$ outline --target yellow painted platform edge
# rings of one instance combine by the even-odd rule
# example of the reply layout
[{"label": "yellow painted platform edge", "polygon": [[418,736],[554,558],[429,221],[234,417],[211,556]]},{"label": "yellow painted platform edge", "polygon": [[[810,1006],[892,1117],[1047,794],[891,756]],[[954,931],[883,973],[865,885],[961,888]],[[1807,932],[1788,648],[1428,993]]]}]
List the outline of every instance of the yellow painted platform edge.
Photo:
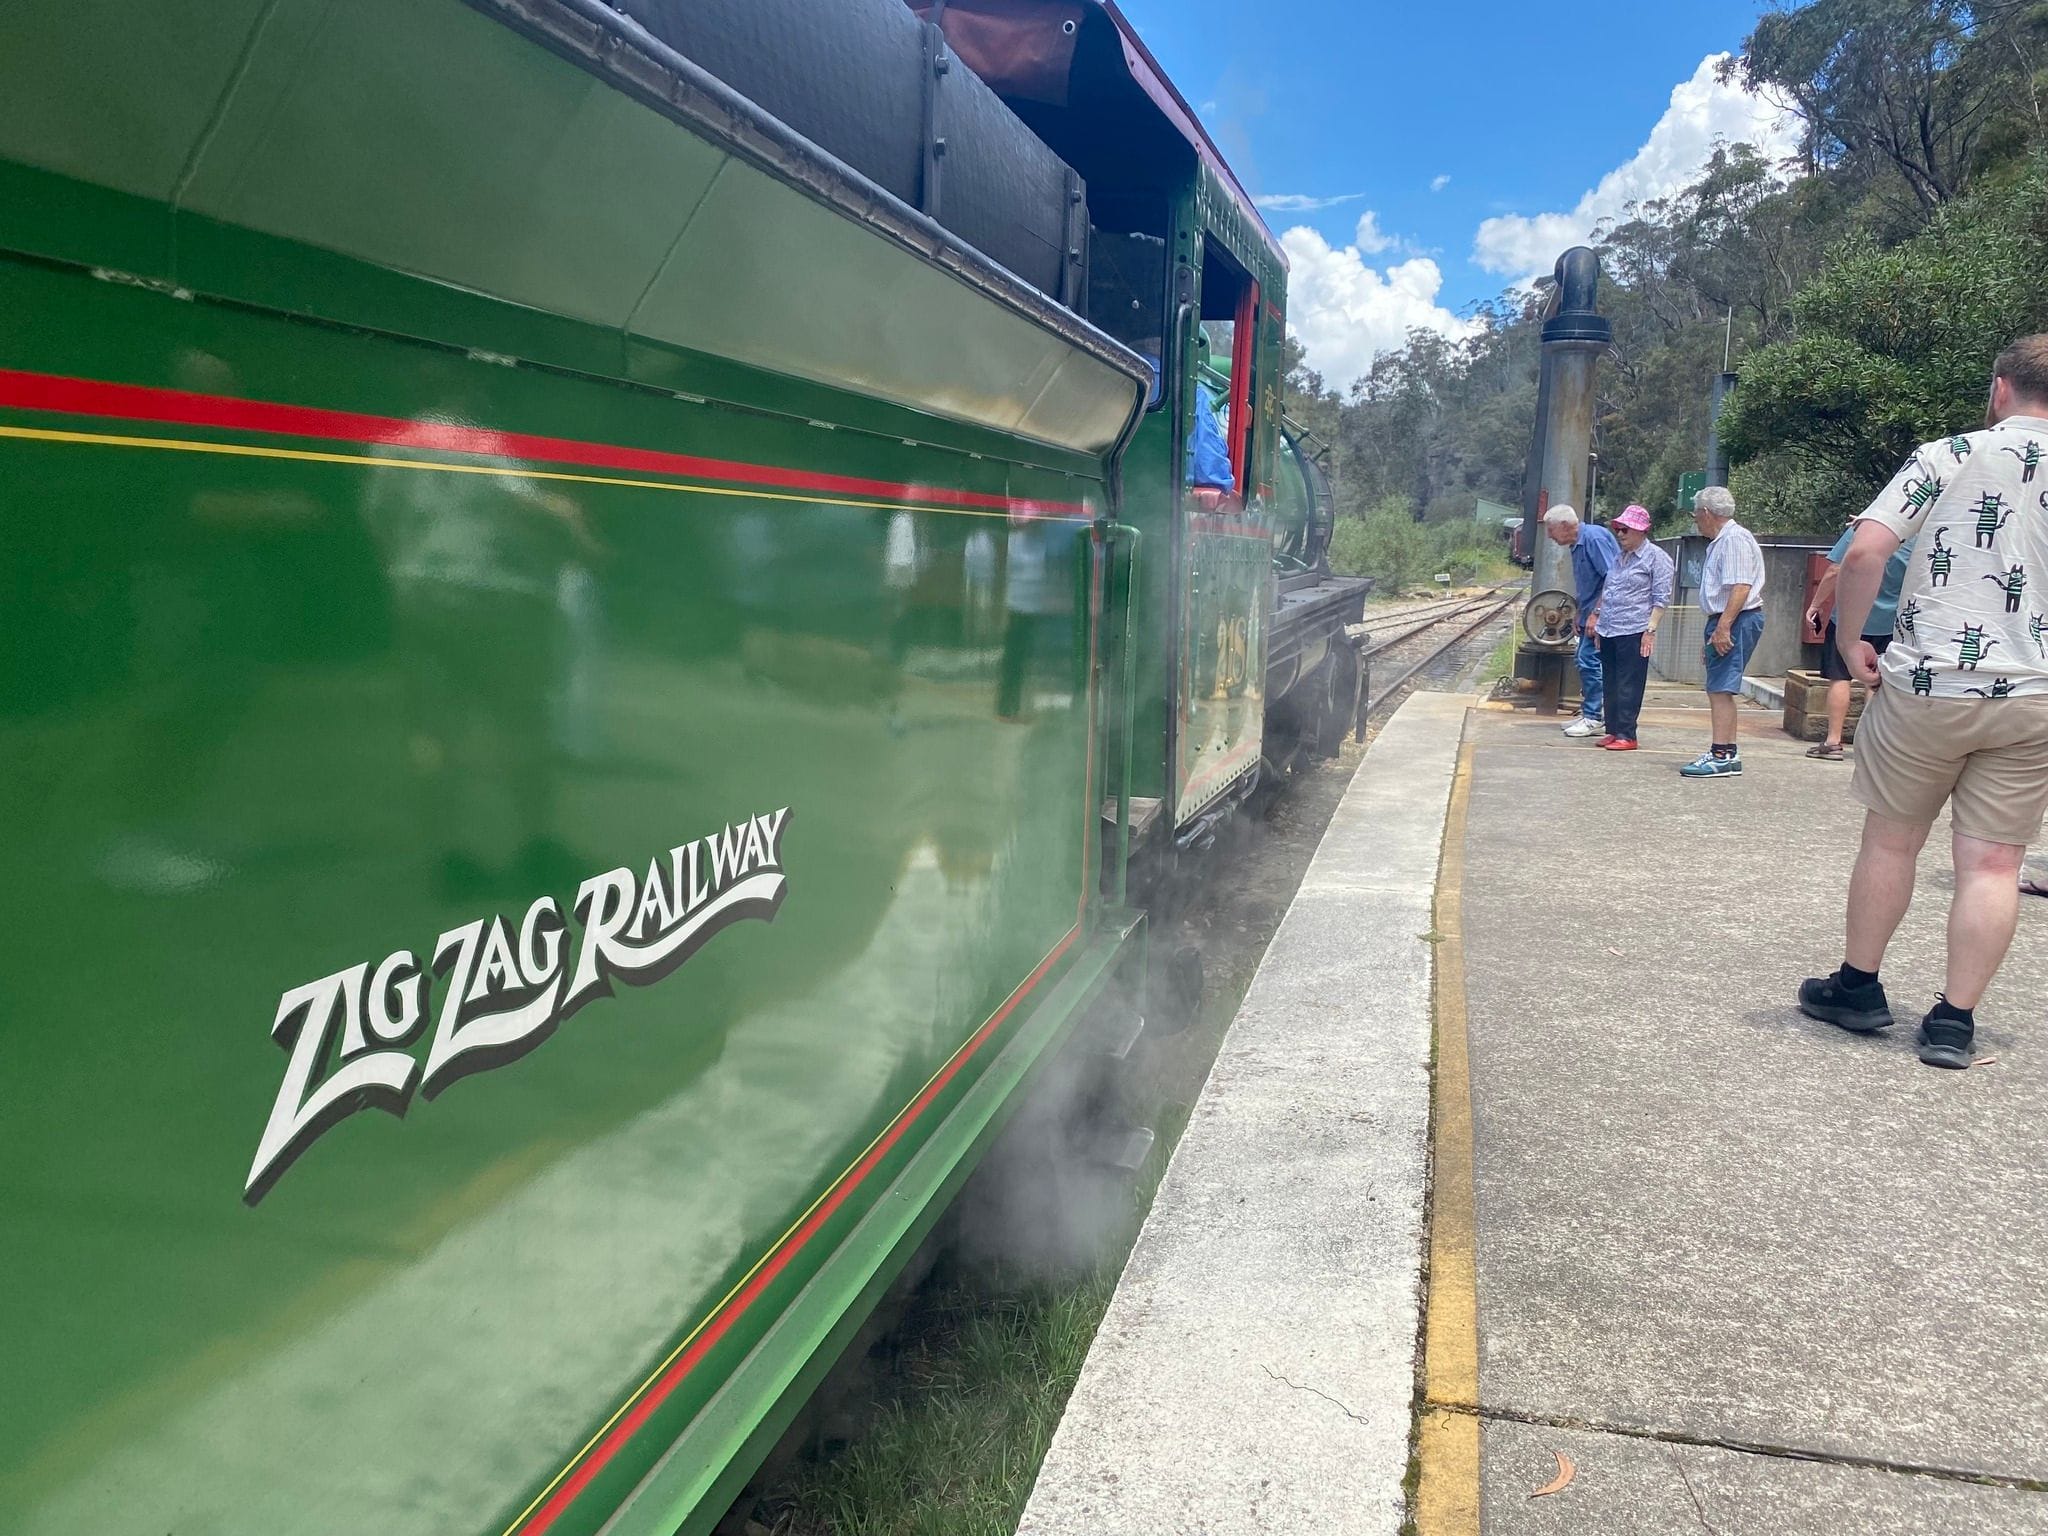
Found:
[{"label": "yellow painted platform edge", "polygon": [[1473,1142],[1467,1029],[1462,894],[1473,749],[1469,727],[1460,749],[1447,812],[1434,911],[1433,1007],[1436,1037],[1432,1134],[1432,1188],[1422,1401],[1417,1436],[1419,1475],[1414,1513],[1417,1536],[1477,1536],[1480,1529],[1478,1383]]}]

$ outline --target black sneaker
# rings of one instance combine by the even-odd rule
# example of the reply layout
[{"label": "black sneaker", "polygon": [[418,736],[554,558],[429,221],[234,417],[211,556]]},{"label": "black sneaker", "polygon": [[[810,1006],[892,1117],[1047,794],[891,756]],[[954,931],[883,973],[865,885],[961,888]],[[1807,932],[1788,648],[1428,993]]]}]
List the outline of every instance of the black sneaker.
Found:
[{"label": "black sneaker", "polygon": [[1916,1040],[1920,1062],[1931,1066],[1958,1070],[1970,1068],[1973,1060],[1972,1045],[1974,1030],[1972,1025],[1953,1018],[1944,1017],[1938,1018],[1930,1014],[1922,1021]]},{"label": "black sneaker", "polygon": [[1861,987],[1846,987],[1837,974],[1803,981],[1799,990],[1799,1007],[1806,1015],[1856,1033],[1869,1033],[1889,1027],[1895,1022],[1881,982],[1874,981]]}]

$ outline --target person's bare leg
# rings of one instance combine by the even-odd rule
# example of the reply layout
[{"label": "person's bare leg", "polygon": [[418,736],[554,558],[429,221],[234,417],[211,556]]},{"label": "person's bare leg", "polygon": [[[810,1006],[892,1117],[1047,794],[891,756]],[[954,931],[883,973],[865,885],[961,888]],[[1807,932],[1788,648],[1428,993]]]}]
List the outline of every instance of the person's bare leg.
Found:
[{"label": "person's bare leg", "polygon": [[1852,698],[1852,685],[1847,679],[1830,681],[1826,700],[1827,732],[1825,740],[1828,745],[1837,746],[1842,745],[1848,713]]},{"label": "person's bare leg", "polygon": [[[1913,900],[1915,861],[1930,829],[1867,812],[1859,851],[1849,887],[1845,957],[1849,964],[1862,971],[1879,972],[1886,947]],[[2010,885],[2013,905],[2017,904],[2017,883]]]},{"label": "person's bare leg", "polygon": [[1735,695],[1726,693],[1709,693],[1710,711],[1713,743],[1732,744],[1737,742],[1737,707]]},{"label": "person's bare leg", "polygon": [[1953,838],[1956,888],[1948,919],[1946,997],[1954,1007],[1974,1010],[2006,954],[2016,928],[2019,892],[2018,879],[2025,852],[2024,846],[1986,841],[1957,832]]}]

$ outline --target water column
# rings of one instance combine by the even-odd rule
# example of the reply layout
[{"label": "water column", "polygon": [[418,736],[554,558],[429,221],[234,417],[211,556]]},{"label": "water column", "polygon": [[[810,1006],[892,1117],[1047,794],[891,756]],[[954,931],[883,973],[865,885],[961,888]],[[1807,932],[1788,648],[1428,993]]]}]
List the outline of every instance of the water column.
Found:
[{"label": "water column", "polygon": [[1566,667],[1574,648],[1575,584],[1569,550],[1543,535],[1541,514],[1551,506],[1571,505],[1589,520],[1592,511],[1587,496],[1596,396],[1596,364],[1612,342],[1612,325],[1596,312],[1599,265],[1594,251],[1576,246],[1558,258],[1550,310],[1542,331],[1539,406],[1530,468],[1537,471],[1531,507],[1533,570],[1517,674],[1536,680],[1540,711],[1555,713],[1562,693]]}]

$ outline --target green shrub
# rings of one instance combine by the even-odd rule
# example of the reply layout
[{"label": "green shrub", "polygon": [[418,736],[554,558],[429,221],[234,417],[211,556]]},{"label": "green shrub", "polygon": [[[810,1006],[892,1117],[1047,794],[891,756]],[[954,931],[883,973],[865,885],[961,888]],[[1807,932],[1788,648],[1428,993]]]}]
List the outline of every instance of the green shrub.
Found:
[{"label": "green shrub", "polygon": [[1404,510],[1383,505],[1362,519],[1340,519],[1332,541],[1332,565],[1340,574],[1372,576],[1383,591],[1394,591],[1424,579],[1430,574],[1430,533]]},{"label": "green shrub", "polygon": [[1447,573],[1459,584],[1503,578],[1508,570],[1504,549],[1485,544],[1483,532],[1468,519],[1438,524],[1417,524],[1402,503],[1382,504],[1364,518],[1340,517],[1334,530],[1330,559],[1338,574],[1372,576],[1385,595],[1432,580],[1438,573]]},{"label": "green shrub", "polygon": [[1329,553],[1332,568],[1339,574],[1354,576],[1367,573],[1367,541],[1366,522],[1360,518],[1346,516],[1338,518],[1334,526]]}]

